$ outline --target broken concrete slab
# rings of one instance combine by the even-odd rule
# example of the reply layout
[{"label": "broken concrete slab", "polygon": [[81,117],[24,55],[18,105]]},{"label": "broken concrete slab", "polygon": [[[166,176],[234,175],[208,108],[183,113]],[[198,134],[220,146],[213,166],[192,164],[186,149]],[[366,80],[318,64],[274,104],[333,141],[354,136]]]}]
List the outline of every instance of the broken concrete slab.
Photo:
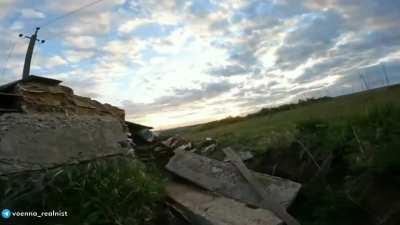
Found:
[{"label": "broken concrete slab", "polygon": [[[248,160],[254,157],[252,153],[249,151],[241,151],[237,152],[237,153],[243,162],[244,161]],[[230,160],[226,157],[225,156],[224,162],[228,162]]]},{"label": "broken concrete slab", "polygon": [[259,208],[252,208],[243,203],[227,198],[213,194],[192,186],[184,184],[180,184],[171,182],[166,187],[167,194],[173,201],[172,206],[194,225],[281,225],[284,223],[271,212],[267,210]]},{"label": "broken concrete slab", "polygon": [[204,140],[199,143],[198,142],[198,147],[203,149],[204,148],[213,144],[217,144],[217,141],[209,137],[205,138]]},{"label": "broken concrete slab", "polygon": [[174,138],[173,137],[169,137],[168,139],[161,141],[162,144],[166,147],[172,148],[170,147],[173,146],[173,142]]},{"label": "broken concrete slab", "polygon": [[11,114],[5,114],[0,116],[0,175],[41,169],[54,167],[60,165],[69,164],[117,154],[126,154],[131,147],[128,142],[123,126],[119,119],[108,116],[89,116],[69,117],[54,114],[34,115],[13,113]]},{"label": "broken concrete slab", "polygon": [[216,144],[212,144],[208,146],[201,150],[201,153],[205,154],[215,151],[215,150],[217,146]]},{"label": "broken concrete slab", "polygon": [[190,141],[189,143],[182,145],[176,148],[176,150],[181,151],[187,151],[191,149],[192,149],[192,144]]},{"label": "broken concrete slab", "polygon": [[[221,194],[226,197],[233,198],[248,204],[260,207],[263,207],[261,203],[260,198],[247,181],[241,174],[235,166],[230,163],[215,160],[193,153],[179,151],[170,160],[166,166],[167,170],[196,184],[204,188]],[[301,184],[285,179],[251,171],[254,177],[261,183],[268,194],[275,196],[277,201],[286,208],[292,203],[301,187]]]},{"label": "broken concrete slab", "polygon": [[281,219],[288,225],[301,225],[294,217],[290,215],[282,205],[276,200],[274,195],[271,195],[264,190],[263,185],[259,181],[259,180],[255,178],[251,172],[245,165],[238,154],[232,149],[228,147],[228,148],[223,149],[223,151],[229,160],[229,162],[233,164],[239,171],[242,175],[249,183],[261,198],[261,204],[264,206],[262,207],[268,209],[271,211]]}]

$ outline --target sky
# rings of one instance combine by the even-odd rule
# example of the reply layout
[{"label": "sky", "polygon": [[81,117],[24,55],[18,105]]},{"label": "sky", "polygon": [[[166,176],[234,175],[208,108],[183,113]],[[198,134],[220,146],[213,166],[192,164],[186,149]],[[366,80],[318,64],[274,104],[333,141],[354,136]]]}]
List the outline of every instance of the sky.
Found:
[{"label": "sky", "polygon": [[0,85],[21,77],[28,40],[17,37],[19,33],[30,35],[36,26],[41,26],[38,38],[45,39],[45,43],[36,45],[30,73],[62,80],[63,84],[73,88],[76,94],[90,97],[104,103],[106,102],[125,109],[127,120],[152,126],[158,129],[162,129],[199,123],[255,112],[263,107],[271,107],[311,97],[334,96],[400,82],[400,1],[396,0],[247,0],[104,0],[67,17],[60,17],[95,0],[0,0]]}]

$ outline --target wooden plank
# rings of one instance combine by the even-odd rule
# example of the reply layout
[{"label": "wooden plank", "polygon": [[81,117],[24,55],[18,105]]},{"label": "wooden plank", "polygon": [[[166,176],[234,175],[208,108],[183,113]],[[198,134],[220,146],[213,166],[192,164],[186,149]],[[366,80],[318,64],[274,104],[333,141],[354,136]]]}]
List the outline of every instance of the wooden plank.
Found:
[{"label": "wooden plank", "polygon": [[238,155],[230,148],[226,148],[222,150],[230,160],[231,163],[233,163],[243,176],[252,186],[262,199],[262,204],[265,208],[270,210],[274,213],[280,218],[288,225],[300,225],[300,223],[286,211],[286,209],[280,205],[278,201],[274,196],[270,194],[265,191],[262,184],[255,178],[253,176],[249,169],[245,166],[241,159],[239,155]]},{"label": "wooden plank", "polygon": [[243,203],[207,192],[191,185],[169,182],[166,187],[166,191],[168,196],[172,201],[168,204],[184,216],[183,217],[194,225],[282,225],[283,221],[281,220],[268,210],[257,208],[252,208]]},{"label": "wooden plank", "polygon": [[[170,160],[166,166],[167,170],[198,185],[208,190],[216,192],[226,197],[235,199],[245,203],[259,207],[262,207],[259,195],[254,191],[252,186],[248,182],[241,174],[234,165],[228,162],[223,162],[205,157],[191,152],[180,151],[176,151],[174,156]],[[277,201],[284,207],[288,207],[296,196],[301,186],[300,184],[289,180],[252,171],[251,173],[261,182],[266,192],[276,197]]]}]

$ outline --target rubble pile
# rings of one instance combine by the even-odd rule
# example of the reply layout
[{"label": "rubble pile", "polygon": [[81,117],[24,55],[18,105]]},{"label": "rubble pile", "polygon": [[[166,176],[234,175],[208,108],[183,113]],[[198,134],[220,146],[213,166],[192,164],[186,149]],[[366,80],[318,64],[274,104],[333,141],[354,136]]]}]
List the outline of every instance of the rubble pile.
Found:
[{"label": "rubble pile", "polygon": [[135,141],[135,154],[138,159],[145,163],[156,164],[159,168],[163,168],[168,162],[173,155],[175,150],[181,150],[194,152],[198,152],[198,149],[193,146],[192,142],[188,141],[181,137],[177,136],[172,136],[174,137],[155,138],[151,141],[145,141],[147,142],[141,141]]},{"label": "rubble pile", "polygon": [[[166,189],[169,199],[168,204],[170,208],[179,213],[191,224],[198,225],[239,225],[243,224],[250,225],[280,225],[285,223],[289,225],[295,225],[300,224],[285,211],[293,202],[301,188],[301,184],[286,179],[252,171],[242,167],[238,167],[236,163],[232,163],[232,157],[241,162],[254,157],[250,151],[243,151],[227,154],[225,149],[221,150],[216,140],[208,138],[198,144],[194,144],[178,136],[174,136],[158,140],[146,148],[135,147],[138,158],[143,161],[152,163],[156,161],[172,175],[169,180]],[[219,151],[224,152],[226,156],[222,161],[208,157],[209,155]]]},{"label": "rubble pile", "polygon": [[[206,189],[217,192],[227,197],[237,199],[249,204],[261,207],[259,204],[260,203],[259,198],[251,186],[232,163],[219,161],[190,152],[179,152],[174,155],[166,166],[166,169],[181,177],[186,179],[199,186]],[[299,190],[301,185],[295,182],[261,173],[252,172],[254,177],[259,180],[264,186],[265,191],[273,195],[279,202],[282,206],[287,207],[292,203]]]},{"label": "rubble pile", "polygon": [[283,221],[276,217],[269,211],[261,208],[256,209],[246,206],[244,203],[212,193],[200,189],[186,184],[171,182],[167,187],[167,194],[174,200],[174,204],[169,204],[172,208],[186,216],[186,217],[192,224],[199,225],[213,224],[217,225],[263,225],[283,225]]}]

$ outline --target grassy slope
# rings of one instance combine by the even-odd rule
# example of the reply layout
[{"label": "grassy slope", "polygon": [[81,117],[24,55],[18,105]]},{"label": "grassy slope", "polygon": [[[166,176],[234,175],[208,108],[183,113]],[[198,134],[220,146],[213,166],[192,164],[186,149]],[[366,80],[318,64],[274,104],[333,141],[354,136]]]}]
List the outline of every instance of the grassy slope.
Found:
[{"label": "grassy slope", "polygon": [[178,133],[187,139],[195,141],[203,139],[206,137],[214,137],[223,145],[230,145],[235,147],[247,149],[255,151],[263,151],[269,147],[276,147],[291,143],[295,133],[295,125],[299,122],[311,119],[331,119],[352,116],[376,106],[389,104],[400,105],[400,85],[344,96],[341,96],[329,101],[316,103],[297,107],[297,108],[268,115],[250,118],[234,123],[224,124],[208,129],[204,129],[203,125],[200,125],[168,131],[169,134]]},{"label": "grassy slope", "polygon": [[[260,153],[247,164],[256,171],[268,173],[298,181],[303,183],[303,187],[289,211],[304,225],[369,225],[373,224],[390,225],[400,225],[400,195],[398,191],[400,187],[400,156],[399,152],[400,118],[400,85],[387,88],[340,97],[316,103],[303,104],[287,110],[254,117],[236,118],[172,130],[168,134],[179,134],[193,141],[200,140],[206,137],[214,137],[223,145],[229,145],[237,149],[248,149]],[[319,165],[325,165],[321,173],[307,154],[304,154],[306,148]],[[330,155],[332,160],[328,163]]]}]

